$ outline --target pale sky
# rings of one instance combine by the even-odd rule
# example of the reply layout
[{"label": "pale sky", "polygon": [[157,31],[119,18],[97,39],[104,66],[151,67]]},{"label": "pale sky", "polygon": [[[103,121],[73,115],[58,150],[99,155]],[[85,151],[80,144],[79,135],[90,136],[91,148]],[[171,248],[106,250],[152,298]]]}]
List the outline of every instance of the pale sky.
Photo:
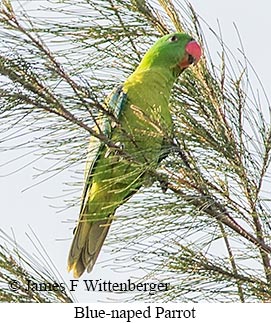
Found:
[{"label": "pale sky", "polygon": [[[69,172],[64,172],[60,175],[27,191],[21,192],[33,184],[32,177],[34,173],[32,165],[12,175],[5,177],[1,176],[16,169],[19,164],[15,163],[0,169],[1,215],[1,228],[11,234],[11,226],[15,233],[18,243],[29,251],[34,250],[24,232],[29,232],[29,224],[40,240],[63,277],[67,281],[73,277],[66,272],[66,260],[71,240],[55,241],[59,239],[67,239],[72,237],[70,229],[73,225],[62,223],[69,219],[77,219],[78,215],[74,209],[59,213],[51,206],[52,202],[43,196],[57,196],[62,194],[63,184],[70,176]],[[270,40],[271,21],[270,19],[271,5],[270,1],[264,0],[255,1],[235,0],[220,1],[210,0],[190,0],[196,10],[205,21],[217,31],[217,21],[219,19],[225,43],[233,50],[238,46],[238,39],[232,22],[238,26],[246,53],[264,85],[267,93],[271,93],[271,78],[270,73],[271,65],[269,48],[271,49]],[[110,262],[106,262],[107,266],[103,267],[104,261],[110,257],[108,246],[102,249],[99,259],[91,275],[86,274],[82,278],[89,279],[99,279],[124,280],[130,277],[131,273],[117,274],[110,269]],[[79,301],[90,301],[105,300],[105,295],[94,293],[90,294],[81,288],[75,295]],[[14,153],[9,152],[0,156],[0,164],[13,158]],[[209,46],[213,56],[217,56],[211,40]],[[25,163],[33,157],[29,156],[23,159]],[[44,160],[41,166],[46,166]]]}]

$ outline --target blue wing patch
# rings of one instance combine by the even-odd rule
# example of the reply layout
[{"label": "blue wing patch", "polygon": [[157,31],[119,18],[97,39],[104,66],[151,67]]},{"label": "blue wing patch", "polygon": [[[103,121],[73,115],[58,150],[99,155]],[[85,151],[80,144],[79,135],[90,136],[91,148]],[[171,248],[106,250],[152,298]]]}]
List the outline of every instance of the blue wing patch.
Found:
[{"label": "blue wing patch", "polygon": [[114,115],[118,120],[123,110],[127,98],[127,94],[123,92],[122,85],[114,89],[108,99],[108,106],[109,110],[112,110]]}]

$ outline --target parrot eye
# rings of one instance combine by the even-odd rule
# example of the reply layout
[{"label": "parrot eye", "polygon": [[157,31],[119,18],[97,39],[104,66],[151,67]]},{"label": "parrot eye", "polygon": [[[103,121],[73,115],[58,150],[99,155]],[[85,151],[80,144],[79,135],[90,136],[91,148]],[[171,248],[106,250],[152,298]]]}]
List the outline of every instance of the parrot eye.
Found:
[{"label": "parrot eye", "polygon": [[178,37],[175,35],[173,35],[173,36],[169,38],[170,43],[171,42],[175,42],[178,41]]}]

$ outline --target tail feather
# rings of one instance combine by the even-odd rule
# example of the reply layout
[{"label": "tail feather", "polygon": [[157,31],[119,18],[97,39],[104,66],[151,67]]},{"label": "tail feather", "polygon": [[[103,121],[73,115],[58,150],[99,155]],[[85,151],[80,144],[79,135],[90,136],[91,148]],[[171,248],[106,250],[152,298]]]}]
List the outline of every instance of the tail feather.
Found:
[{"label": "tail feather", "polygon": [[113,218],[108,217],[108,219],[98,220],[93,222],[85,220],[79,222],[75,232],[75,235],[71,247],[68,258],[68,271],[73,271],[74,278],[79,278],[87,268],[87,272],[90,272],[92,270],[108,232]]}]

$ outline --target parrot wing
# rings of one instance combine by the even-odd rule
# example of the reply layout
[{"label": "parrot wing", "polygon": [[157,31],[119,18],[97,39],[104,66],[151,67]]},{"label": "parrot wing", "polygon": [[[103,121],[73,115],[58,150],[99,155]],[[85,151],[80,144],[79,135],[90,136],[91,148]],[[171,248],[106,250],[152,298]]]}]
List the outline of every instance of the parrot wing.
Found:
[{"label": "parrot wing", "polygon": [[[87,267],[88,272],[91,271],[107,234],[110,224],[112,220],[108,219],[103,219],[99,221],[92,222],[86,221],[85,212],[87,208],[89,200],[89,196],[93,183],[93,177],[100,159],[104,157],[104,151],[107,145],[96,138],[91,138],[88,158],[85,171],[85,185],[83,191],[79,220],[77,226],[74,231],[74,238],[71,247],[68,259],[68,271],[73,270],[74,274],[74,277],[80,277]],[[106,101],[106,108],[113,114],[116,119],[120,117],[125,105],[127,95],[122,91],[122,85],[113,91]],[[98,123],[97,129],[101,130],[110,140],[115,126],[113,120],[108,116],[102,116]]]},{"label": "parrot wing", "polygon": [[[82,201],[80,211],[81,214],[87,202],[86,196],[92,183],[92,175],[95,171],[95,167],[100,157],[102,152],[105,147],[105,143],[100,141],[97,137],[92,137],[90,141],[89,148],[88,156],[86,164],[84,179],[85,179],[85,183],[82,196]],[[127,94],[124,93],[122,89],[122,84],[113,90],[105,102],[107,110],[112,113],[116,119],[119,119],[125,105],[127,97]],[[114,124],[110,117],[106,116],[102,116],[101,120],[98,120],[99,126],[103,134],[107,136],[109,140],[111,139],[113,128],[114,130]]]}]

